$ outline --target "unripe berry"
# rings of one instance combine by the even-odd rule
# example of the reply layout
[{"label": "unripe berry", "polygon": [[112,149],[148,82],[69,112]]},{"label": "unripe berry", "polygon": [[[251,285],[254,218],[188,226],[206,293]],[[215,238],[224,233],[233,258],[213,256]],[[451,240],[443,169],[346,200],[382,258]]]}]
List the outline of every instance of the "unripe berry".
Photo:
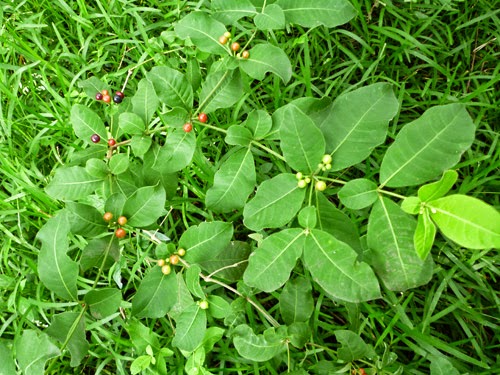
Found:
[{"label": "unripe berry", "polygon": [[297,184],[299,188],[305,188],[307,184],[305,180],[301,179],[303,180],[299,180]]},{"label": "unripe berry", "polygon": [[231,33],[227,31],[222,35],[229,39],[230,37],[231,39]]},{"label": "unripe berry", "polygon": [[161,267],[162,274],[167,275],[171,273],[171,266],[167,264],[166,264]]},{"label": "unripe berry", "polygon": [[303,178],[303,174],[301,172],[297,172],[296,175],[295,174],[297,180],[301,180]]},{"label": "unripe berry", "polygon": [[203,123],[206,123],[208,119],[208,117],[206,113],[200,113],[198,116],[198,120]]},{"label": "unripe berry", "polygon": [[241,53],[241,57],[244,59],[248,59],[250,56],[250,55],[249,51],[246,50]]},{"label": "unripe berry", "polygon": [[219,37],[219,43],[223,44],[224,45],[228,42],[228,38],[224,35],[223,35]]},{"label": "unripe berry", "polygon": [[181,249],[178,249],[177,254],[182,257],[185,256],[186,252],[187,251],[183,248],[179,248]]},{"label": "unripe berry", "polygon": [[331,164],[332,160],[332,156],[329,154],[325,154],[322,159],[323,164]]},{"label": "unripe berry", "polygon": [[117,219],[117,223],[121,226],[122,226],[126,225],[127,221],[128,221],[126,217],[125,216],[121,216]]},{"label": "unripe berry", "polygon": [[315,189],[318,191],[324,191],[326,188],[326,184],[325,182],[320,180],[315,183]]},{"label": "unripe berry", "polygon": [[103,96],[105,95],[109,95],[109,91],[107,90],[102,90],[101,92]]},{"label": "unripe berry", "polygon": [[204,310],[208,309],[209,305],[207,301],[205,300],[203,300],[199,302],[199,307],[203,310]]},{"label": "unripe berry", "polygon": [[163,267],[166,263],[165,259],[159,259],[157,262],[158,266]]},{"label": "unripe berry", "polygon": [[104,221],[109,222],[112,220],[113,216],[114,215],[110,212],[106,212],[103,216]]},{"label": "unripe berry", "polygon": [[179,263],[179,256],[174,254],[175,255],[171,255],[169,259],[171,264],[175,265]]},{"label": "unripe berry", "polygon": [[103,95],[103,99],[102,100],[106,103],[110,103],[111,101],[111,97],[108,95]]}]

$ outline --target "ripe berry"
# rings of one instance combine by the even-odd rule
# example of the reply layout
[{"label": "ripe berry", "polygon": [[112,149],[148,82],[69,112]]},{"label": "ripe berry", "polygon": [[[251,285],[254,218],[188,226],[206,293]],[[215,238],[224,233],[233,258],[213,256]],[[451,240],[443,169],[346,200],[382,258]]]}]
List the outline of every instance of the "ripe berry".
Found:
[{"label": "ripe berry", "polygon": [[100,137],[98,134],[93,134],[91,137],[91,141],[94,143],[99,143],[101,138]]},{"label": "ripe berry", "polygon": [[114,215],[110,212],[106,212],[103,216],[103,218],[106,222],[110,222],[112,220],[113,216]]},{"label": "ripe berry", "polygon": [[236,42],[235,42],[231,44],[231,50],[235,52],[239,50],[240,48],[240,44]]},{"label": "ripe berry", "polygon": [[315,184],[315,189],[318,191],[324,191],[326,188],[326,183],[323,181],[317,181]]},{"label": "ripe berry", "polygon": [[121,97],[123,99],[125,97],[124,93],[120,91],[116,91],[115,95]]},{"label": "ripe berry", "polygon": [[117,219],[117,223],[121,226],[122,226],[126,225],[127,221],[128,221],[126,217],[125,216],[121,216]]},{"label": "ripe berry", "polygon": [[166,263],[165,259],[159,259],[157,262],[158,266],[163,267]]},{"label": "ripe berry", "polygon": [[207,301],[205,300],[203,300],[199,302],[199,307],[203,310],[209,309],[208,308],[209,306]]},{"label": "ripe berry", "polygon": [[177,254],[182,257],[186,254],[186,250],[184,248],[180,248],[179,250],[178,248]]},{"label": "ripe berry", "polygon": [[97,94],[96,92],[95,99],[99,101],[103,99],[103,94],[99,92]]},{"label": "ripe berry", "polygon": [[192,131],[192,124],[190,123],[186,123],[185,125],[184,123],[183,130],[187,133],[188,133]]},{"label": "ripe berry", "polygon": [[105,95],[109,95],[109,91],[107,90],[102,90],[101,92],[103,96]]},{"label": "ripe berry", "polygon": [[227,43],[228,39],[225,35],[223,35],[219,37],[219,43],[223,44],[224,46]]},{"label": "ripe berry", "polygon": [[116,144],[116,140],[112,138],[111,137],[108,141],[108,145],[111,147],[114,147]]},{"label": "ripe berry", "polygon": [[126,235],[126,231],[122,228],[118,228],[117,230],[116,228],[115,235],[116,237],[122,239],[120,238],[124,238]]},{"label": "ripe berry", "polygon": [[206,123],[208,119],[207,114],[203,113],[200,113],[198,116],[198,120],[203,123]]},{"label": "ripe berry", "polygon": [[171,264],[175,265],[179,263],[179,256],[174,254],[175,255],[171,255],[169,259]]},{"label": "ripe berry", "polygon": [[102,100],[106,103],[110,103],[111,101],[111,97],[108,95],[103,95],[103,99]]},{"label": "ripe berry", "polygon": [[118,104],[122,102],[123,100],[124,99],[120,96],[116,94],[113,98],[114,103]]},{"label": "ripe berry", "polygon": [[229,39],[230,37],[231,39],[231,33],[227,31],[222,35]]},{"label": "ripe berry", "polygon": [[166,264],[161,267],[162,274],[167,275],[171,273],[171,269],[170,265]]},{"label": "ripe berry", "polygon": [[241,57],[244,59],[248,59],[250,56],[250,55],[249,51],[246,50],[241,53]]}]

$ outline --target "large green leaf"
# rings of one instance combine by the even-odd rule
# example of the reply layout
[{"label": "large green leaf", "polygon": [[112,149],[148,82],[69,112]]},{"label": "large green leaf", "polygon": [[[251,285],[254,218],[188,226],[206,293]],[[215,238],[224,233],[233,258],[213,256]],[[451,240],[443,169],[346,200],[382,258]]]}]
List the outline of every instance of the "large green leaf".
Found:
[{"label": "large green leaf", "polygon": [[200,308],[197,304],[194,304],[185,309],[178,318],[176,326],[175,335],[172,341],[172,345],[184,351],[191,352],[195,350],[202,342],[206,331],[206,311]]},{"label": "large green leaf", "polygon": [[272,119],[270,115],[266,111],[260,110],[252,110],[248,115],[245,121],[242,125],[251,130],[253,134],[253,138],[257,140],[264,138],[268,134],[272,127]]},{"label": "large green leaf", "polygon": [[177,285],[176,292],[176,301],[174,305],[169,312],[169,316],[173,318],[171,319],[177,320],[182,312],[186,310],[190,306],[194,304],[194,300],[186,285],[183,274],[179,273],[176,276],[176,281]]},{"label": "large green leaf", "polygon": [[123,208],[123,213],[128,219],[128,224],[135,227],[142,227],[147,226],[155,222],[163,213],[166,199],[165,192],[162,186],[158,185],[159,186],[149,186],[140,188],[127,199]]},{"label": "large green leaf", "polygon": [[348,245],[338,240],[328,233],[317,229],[313,229],[306,238],[304,249],[304,262],[314,280],[331,296],[338,299],[349,302],[361,302],[375,299],[380,297],[380,291],[378,281],[373,271],[368,264],[357,262],[358,254]]},{"label": "large green leaf", "polygon": [[240,209],[244,206],[256,183],[256,176],[253,156],[250,149],[240,149],[231,155],[221,166],[214,176],[214,185],[207,191],[206,198],[206,206],[216,212],[229,212],[233,210]]},{"label": "large green leaf", "polygon": [[105,288],[97,290],[92,290],[87,293],[84,298],[85,302],[89,307],[92,315],[95,319],[102,319],[107,317],[117,312],[119,308],[122,301],[122,295],[119,289],[113,288]]},{"label": "large green leaf", "polygon": [[177,70],[164,66],[156,66],[146,75],[147,79],[152,83],[159,99],[169,107],[182,107],[191,110],[193,103],[193,95],[192,88],[185,76]]},{"label": "large green leaf", "polygon": [[251,131],[247,128],[243,126],[239,125],[233,125],[228,128],[224,141],[225,139],[226,144],[247,147],[251,144],[252,140],[252,135]]},{"label": "large green leaf", "polygon": [[284,11],[287,23],[293,23],[309,28],[321,25],[328,27],[334,27],[346,23],[356,15],[356,9],[346,0],[313,0],[279,0],[275,3],[280,6]]},{"label": "large green leaf", "polygon": [[193,132],[187,133],[180,130],[174,130],[173,132],[169,133],[165,143],[159,150],[152,165],[153,169],[157,170],[164,175],[173,173],[179,171],[189,165],[193,157],[196,145],[196,140]]},{"label": "large green leaf", "polygon": [[226,24],[233,24],[241,18],[247,16],[252,16],[256,14],[256,10],[252,3],[248,0],[212,0],[211,4],[213,12],[213,16],[217,19]]},{"label": "large green leaf", "polygon": [[21,337],[16,341],[16,355],[19,366],[23,375],[43,375],[45,364],[49,359],[56,357],[60,355],[60,351],[50,340],[48,335],[44,333],[38,333],[33,330],[24,330]]},{"label": "large green leaf", "polygon": [[132,98],[132,104],[134,113],[141,117],[141,118],[145,124],[149,124],[153,116],[159,105],[159,99],[155,91],[154,85],[146,79],[139,80],[139,82],[137,90],[135,94]]},{"label": "large green leaf", "polygon": [[449,238],[460,245],[466,247],[473,249],[494,248],[500,248],[500,214],[495,208],[476,198],[457,194],[434,200],[428,203],[428,207],[430,207],[430,217],[435,222],[442,233]]},{"label": "large green leaf", "polygon": [[160,267],[154,266],[146,275],[142,281],[132,301],[132,314],[139,317],[156,318],[164,317],[167,312],[173,307],[176,302],[177,284],[175,272],[171,272],[168,276],[163,274]]},{"label": "large green leaf", "polygon": [[52,180],[46,188],[47,194],[56,199],[63,200],[76,200],[86,198],[96,190],[96,189],[102,182],[101,178],[92,177],[83,167],[76,166],[72,167],[66,167],[58,168]]},{"label": "large green leaf", "polygon": [[212,259],[199,263],[207,272],[216,274],[218,278],[221,278],[230,282],[236,282],[241,279],[247,265],[246,259],[247,260],[251,252],[251,248],[249,243],[241,241],[231,241],[222,252]]},{"label": "large green leaf", "polygon": [[182,39],[190,38],[193,43],[202,51],[220,55],[225,55],[229,52],[219,43],[218,39],[226,30],[223,24],[217,21],[209,15],[203,12],[193,12],[182,18],[176,25],[175,30],[176,34]]},{"label": "large green leaf", "polygon": [[305,239],[303,233],[303,229],[287,229],[271,235],[262,241],[259,247],[253,252],[249,258],[249,263],[244,275],[244,280],[246,284],[257,288],[266,292],[270,292],[275,290],[282,286],[290,278],[290,273],[295,266],[298,258],[301,256]]},{"label": "large green leaf", "polygon": [[233,234],[233,227],[231,223],[217,221],[212,222],[204,222],[196,226],[192,226],[185,231],[179,241],[179,245],[187,250],[185,258],[189,263],[197,263],[207,261],[215,258],[230,242]]},{"label": "large green leaf", "polygon": [[224,71],[220,70],[209,74],[202,85],[199,100],[201,109],[206,113],[210,113],[219,108],[228,108],[233,106],[243,96],[243,86],[240,72],[237,70],[228,70]]},{"label": "large green leaf", "polygon": [[105,83],[95,76],[93,76],[89,78],[78,82],[78,87],[82,88],[87,95],[93,99],[94,99],[96,94],[107,88],[107,84]]},{"label": "large green leaf", "polygon": [[119,116],[118,124],[121,130],[126,134],[136,135],[140,135],[144,133],[145,127],[145,123],[142,117],[135,113],[127,112],[122,112]]},{"label": "large green leaf", "polygon": [[264,8],[263,12],[257,14],[254,18],[254,22],[256,26],[259,30],[263,30],[282,29],[285,27],[285,14],[282,8],[276,4],[269,4]]},{"label": "large green leaf", "polygon": [[38,270],[39,276],[44,285],[60,297],[67,300],[77,300],[77,288],[78,264],[72,260],[67,256],[68,246],[68,234],[70,230],[70,225],[66,211],[63,210],[56,216],[48,220],[46,224],[38,231],[37,237],[42,243],[38,259]]},{"label": "large green leaf", "polygon": [[433,270],[433,262],[430,256],[424,261],[417,255],[414,245],[414,235],[416,228],[415,219],[407,214],[394,202],[386,198],[381,197],[374,205],[370,214],[367,232],[367,244],[370,249],[369,260],[378,275],[390,290],[403,291],[425,284],[431,279]]},{"label": "large green leaf", "polygon": [[304,277],[299,277],[294,279],[290,279],[286,284],[281,293],[279,298],[280,310],[283,319],[287,325],[297,322],[305,322],[310,318],[314,310],[314,300],[312,296],[312,285],[308,278]]},{"label": "large green leaf", "polygon": [[107,133],[103,122],[99,115],[86,106],[79,104],[74,104],[71,109],[70,120],[76,135],[87,143],[92,145],[91,136],[97,133],[104,142],[107,138]]},{"label": "large green leaf", "polygon": [[384,142],[387,134],[388,124],[398,111],[399,104],[393,93],[392,86],[386,83],[376,83],[342,95],[335,100],[326,116],[324,116],[320,126],[326,141],[326,150],[333,155],[332,170],[340,170],[361,162],[369,156],[374,148]]},{"label": "large green leaf", "polygon": [[107,230],[107,226],[103,219],[102,214],[97,209],[90,205],[83,204],[72,202],[68,202],[66,206],[68,214],[68,219],[70,223],[70,229],[73,234],[89,237],[93,237],[106,231]]},{"label": "large green leaf", "polygon": [[245,226],[255,231],[259,231],[265,228],[278,228],[290,222],[300,209],[305,195],[305,190],[298,187],[295,175],[291,174],[279,174],[271,179],[263,182],[258,188],[255,196],[245,205],[243,213]]},{"label": "large green leaf", "polygon": [[290,61],[288,57],[281,48],[265,43],[267,44],[257,44],[249,51],[251,56],[247,59],[239,59],[241,69],[251,77],[258,80],[263,80],[267,72],[271,72],[279,76],[286,85],[292,76],[292,69]]},{"label": "large green leaf", "polygon": [[254,333],[251,327],[245,324],[241,324],[235,328],[233,342],[239,354],[243,357],[252,361],[262,362],[267,361],[284,351],[286,349],[284,337],[275,332],[274,328],[267,329],[263,334],[257,335]]},{"label": "large green leaf", "polygon": [[354,209],[360,209],[368,207],[376,201],[378,196],[377,185],[371,180],[361,178],[348,181],[338,192],[338,196],[340,200],[347,208]]},{"label": "large green leaf", "polygon": [[460,159],[462,153],[469,148],[474,139],[475,126],[465,108],[463,104],[450,104],[430,108],[418,119],[404,126],[397,136],[395,141],[388,149],[382,161],[380,172],[380,181],[382,186],[398,187],[416,185],[426,182],[438,176],[444,171],[455,165]]},{"label": "large green leaf", "polygon": [[317,170],[318,166],[325,152],[325,142],[321,132],[309,117],[302,112],[297,107],[289,106],[284,114],[285,121],[280,127],[280,146],[283,151],[287,164],[295,170],[308,173],[312,173]]}]

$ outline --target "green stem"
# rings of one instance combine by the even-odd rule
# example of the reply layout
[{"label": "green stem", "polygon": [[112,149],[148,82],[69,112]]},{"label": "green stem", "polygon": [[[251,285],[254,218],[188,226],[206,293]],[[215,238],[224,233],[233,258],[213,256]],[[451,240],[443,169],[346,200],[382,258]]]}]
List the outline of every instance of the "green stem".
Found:
[{"label": "green stem", "polygon": [[251,144],[256,146],[264,150],[274,156],[283,161],[286,161],[284,157],[273,150],[264,145],[257,141],[252,141]]},{"label": "green stem", "polygon": [[384,194],[401,199],[406,199],[406,196],[401,195],[399,194],[384,190],[382,190],[382,187],[379,187],[377,190],[378,193]]},{"label": "green stem", "polygon": [[101,276],[108,256],[112,245],[113,240],[113,236],[111,236],[105,252],[104,255],[103,260],[100,267],[99,268],[98,273],[96,277],[92,286],[92,289],[95,289]]}]

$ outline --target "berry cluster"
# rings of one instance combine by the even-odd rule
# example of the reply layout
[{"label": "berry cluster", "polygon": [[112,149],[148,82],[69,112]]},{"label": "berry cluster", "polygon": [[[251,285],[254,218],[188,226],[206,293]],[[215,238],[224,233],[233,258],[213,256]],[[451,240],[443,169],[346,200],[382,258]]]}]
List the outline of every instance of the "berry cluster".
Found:
[{"label": "berry cluster", "polygon": [[[115,236],[120,239],[124,238],[127,234],[126,230],[122,228],[122,227],[126,225],[128,221],[127,217],[123,216],[119,216],[115,223],[112,224],[118,224],[120,227],[115,230]],[[111,223],[112,220],[114,216],[111,212],[106,212],[103,216],[104,221]]]},{"label": "berry cluster", "polygon": [[[222,45],[226,45],[231,38],[231,34],[230,32],[226,32],[221,36],[219,37],[219,41]],[[231,51],[235,52],[239,51],[241,47],[239,43],[237,42],[232,42],[230,46]],[[245,50],[246,51],[241,52],[240,56],[245,59],[247,59],[251,56],[249,52]]]},{"label": "berry cluster", "polygon": [[332,157],[330,154],[325,154],[322,159],[322,162],[318,164],[318,169],[322,170],[323,171],[330,170],[332,166],[331,167]]},{"label": "berry cluster", "polygon": [[[96,93],[95,97],[97,101],[101,101],[101,100],[106,103],[110,103],[111,101],[111,97],[108,90],[103,90],[100,92]],[[121,103],[122,102],[124,98],[124,94],[120,91],[116,91],[115,95],[113,97],[113,101],[117,104]]]},{"label": "berry cluster", "polygon": [[[90,138],[92,142],[97,144],[98,143],[101,141],[101,137],[97,134],[92,134],[92,136]],[[115,147],[117,143],[115,139],[113,138],[109,138],[107,142],[109,147]]]},{"label": "berry cluster", "polygon": [[[332,168],[331,164],[332,160],[332,156],[326,153],[322,158],[322,162],[318,164],[318,170],[324,171],[329,170]],[[303,176],[301,172],[296,173],[296,177],[298,181],[298,188],[305,188],[311,181],[311,177],[307,176]],[[327,186],[325,181],[315,178],[316,182],[315,183],[315,189],[318,191],[324,191]]]},{"label": "berry cluster", "polygon": [[186,254],[186,250],[183,248],[179,248],[176,253],[171,255],[166,259],[159,259],[157,262],[158,266],[160,266],[163,274],[166,275],[170,274],[172,269],[170,265],[177,265],[180,261],[180,257],[182,257]]}]

